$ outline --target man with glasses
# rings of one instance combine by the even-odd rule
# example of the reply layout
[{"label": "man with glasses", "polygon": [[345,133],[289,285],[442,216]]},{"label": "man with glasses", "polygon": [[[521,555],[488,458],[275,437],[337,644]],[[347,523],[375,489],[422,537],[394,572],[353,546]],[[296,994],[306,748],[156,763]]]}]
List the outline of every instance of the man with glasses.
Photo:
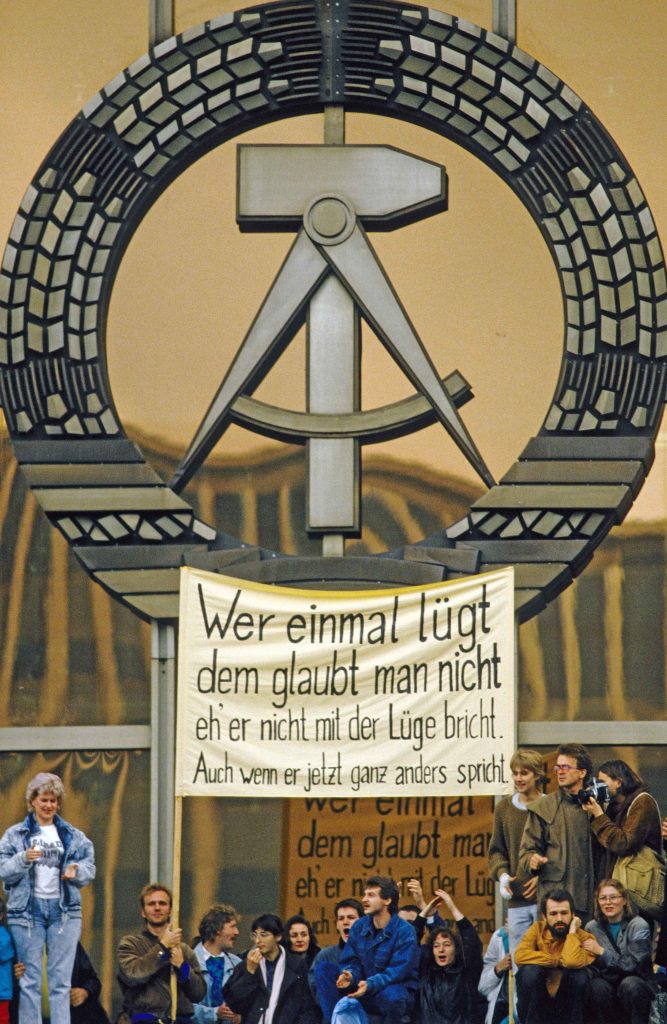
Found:
[{"label": "man with glasses", "polygon": [[572,743],[559,746],[554,770],[558,784],[557,790],[528,805],[526,823],[519,850],[519,869],[538,878],[537,899],[540,903],[547,893],[554,888],[564,888],[572,895],[576,916],[587,922],[593,915],[594,873],[592,845],[593,841],[587,814],[582,807],[580,795],[593,774],[593,765],[589,752],[582,744]]},{"label": "man with glasses", "polygon": [[224,1001],[232,1011],[241,1015],[243,1024],[319,1024],[319,1012],[311,995],[307,980],[308,968],[306,961],[286,951],[281,944],[283,929],[282,921],[275,914],[262,914],[252,922],[251,929],[254,946],[247,954],[245,960],[236,965],[223,990]]}]

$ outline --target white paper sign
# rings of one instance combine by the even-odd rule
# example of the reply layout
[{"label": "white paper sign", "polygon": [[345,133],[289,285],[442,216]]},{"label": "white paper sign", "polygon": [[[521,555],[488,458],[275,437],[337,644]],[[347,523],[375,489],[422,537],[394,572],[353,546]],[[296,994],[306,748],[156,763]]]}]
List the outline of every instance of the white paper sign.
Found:
[{"label": "white paper sign", "polygon": [[393,590],[333,592],[289,589],[250,583],[188,568],[182,570],[180,602],[176,791],[178,795],[291,797],[489,795],[505,790],[511,781],[509,763],[515,740],[513,573],[511,568],[446,583]]}]

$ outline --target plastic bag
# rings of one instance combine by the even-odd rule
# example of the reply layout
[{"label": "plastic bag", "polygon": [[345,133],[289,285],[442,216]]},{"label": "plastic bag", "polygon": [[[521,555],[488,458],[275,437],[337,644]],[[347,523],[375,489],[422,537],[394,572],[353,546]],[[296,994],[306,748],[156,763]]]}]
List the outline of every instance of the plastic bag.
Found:
[{"label": "plastic bag", "polygon": [[349,997],[344,997],[336,1003],[330,1024],[368,1024],[368,1017],[363,1007],[357,999]]}]

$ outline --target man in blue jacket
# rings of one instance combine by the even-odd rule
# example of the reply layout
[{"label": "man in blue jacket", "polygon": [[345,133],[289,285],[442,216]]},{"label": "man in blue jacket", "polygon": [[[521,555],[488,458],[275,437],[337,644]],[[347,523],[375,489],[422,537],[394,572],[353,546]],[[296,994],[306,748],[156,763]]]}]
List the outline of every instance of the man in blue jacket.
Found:
[{"label": "man in blue jacket", "polygon": [[378,1015],[384,1024],[400,1024],[411,1014],[418,982],[418,947],[413,926],[398,916],[399,889],[392,878],[374,875],[367,880],[362,901],[365,916],[353,924],[340,960],[341,972],[336,982],[340,995],[359,999],[367,1013]]},{"label": "man in blue jacket", "polygon": [[340,996],[335,984],[340,972],[340,961],[353,924],[362,917],[364,911],[360,902],[351,896],[338,901],[334,907],[335,929],[339,936],[339,940],[335,945],[321,948],[314,959],[309,972],[309,983],[313,996],[320,1007],[325,1024],[330,1024],[335,1004]]}]

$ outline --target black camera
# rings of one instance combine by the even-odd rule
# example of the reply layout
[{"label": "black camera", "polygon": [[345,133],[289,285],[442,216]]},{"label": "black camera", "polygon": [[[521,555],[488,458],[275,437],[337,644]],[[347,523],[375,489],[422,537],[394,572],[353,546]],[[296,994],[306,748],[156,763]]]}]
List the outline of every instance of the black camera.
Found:
[{"label": "black camera", "polygon": [[583,805],[592,799],[601,805],[609,801],[610,797],[610,793],[607,784],[599,781],[595,779],[591,779],[576,795],[578,802]]}]

